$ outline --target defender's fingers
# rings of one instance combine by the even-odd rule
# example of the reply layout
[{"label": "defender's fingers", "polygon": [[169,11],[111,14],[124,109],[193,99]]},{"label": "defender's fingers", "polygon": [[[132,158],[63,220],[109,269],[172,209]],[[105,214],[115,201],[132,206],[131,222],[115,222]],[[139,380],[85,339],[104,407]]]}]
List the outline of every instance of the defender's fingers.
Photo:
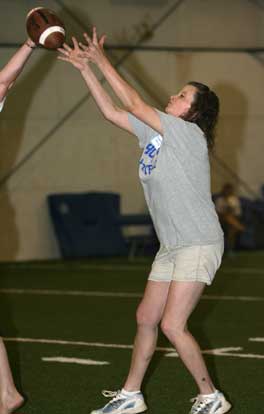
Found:
[{"label": "defender's fingers", "polygon": [[79,47],[84,51],[85,51],[89,48],[87,46],[80,42],[79,43]]},{"label": "defender's fingers", "polygon": [[92,42],[92,41],[90,37],[89,37],[87,33],[84,33],[83,35],[89,46],[91,44]]},{"label": "defender's fingers", "polygon": [[75,49],[78,49],[79,47],[79,45],[77,39],[74,37],[72,37],[73,44]]},{"label": "defender's fingers", "polygon": [[68,44],[64,43],[63,44],[63,48],[69,52],[73,50],[72,49]]},{"label": "defender's fingers", "polygon": [[57,50],[62,54],[66,56],[70,55],[69,54],[69,51],[66,50],[62,48],[58,48]]},{"label": "defender's fingers", "polygon": [[60,56],[58,56],[57,59],[60,60],[68,62],[70,62],[70,59],[66,57]]},{"label": "defender's fingers", "polygon": [[93,27],[93,38],[92,39],[94,44],[98,44],[97,31],[96,27],[94,25]]},{"label": "defender's fingers", "polygon": [[106,36],[104,33],[99,40],[99,44],[102,49],[103,47],[105,42]]}]

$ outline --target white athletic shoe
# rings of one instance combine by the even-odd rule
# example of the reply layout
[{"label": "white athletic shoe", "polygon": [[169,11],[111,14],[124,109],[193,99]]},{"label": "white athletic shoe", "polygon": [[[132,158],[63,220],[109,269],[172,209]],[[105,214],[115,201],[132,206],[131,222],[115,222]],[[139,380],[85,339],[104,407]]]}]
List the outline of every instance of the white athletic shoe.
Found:
[{"label": "white athletic shoe", "polygon": [[147,407],[145,403],[144,398],[141,392],[137,392],[137,393],[131,396],[122,395],[122,391],[116,391],[114,392],[105,390],[101,392],[106,397],[112,398],[103,408],[91,411],[91,414],[135,414],[143,412],[147,410]]},{"label": "white athletic shoe", "polygon": [[223,394],[217,390],[212,394],[207,396],[199,395],[190,401],[193,402],[195,402],[194,403],[189,414],[222,414],[226,413],[230,410],[232,406],[231,405],[225,398]]}]

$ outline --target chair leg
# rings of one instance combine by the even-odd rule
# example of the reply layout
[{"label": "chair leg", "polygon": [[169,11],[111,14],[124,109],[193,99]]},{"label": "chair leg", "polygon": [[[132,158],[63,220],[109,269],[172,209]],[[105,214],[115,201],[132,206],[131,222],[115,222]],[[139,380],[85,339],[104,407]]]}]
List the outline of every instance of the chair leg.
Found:
[{"label": "chair leg", "polygon": [[137,247],[137,242],[138,241],[134,240],[131,242],[131,246],[129,252],[128,258],[129,260],[133,260],[135,258]]}]

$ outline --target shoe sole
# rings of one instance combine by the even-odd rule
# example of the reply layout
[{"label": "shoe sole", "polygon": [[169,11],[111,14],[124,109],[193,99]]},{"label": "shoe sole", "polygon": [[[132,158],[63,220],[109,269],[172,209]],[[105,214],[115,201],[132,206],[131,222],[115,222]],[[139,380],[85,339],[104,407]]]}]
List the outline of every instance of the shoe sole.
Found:
[{"label": "shoe sole", "polygon": [[231,410],[232,406],[229,402],[225,401],[225,402],[224,406],[220,407],[221,408],[214,413],[216,414],[224,414]]},{"label": "shoe sole", "polygon": [[[125,410],[116,411],[116,414],[138,414],[146,411],[148,408],[145,403],[141,407],[125,409]],[[102,411],[98,411],[98,413],[95,409],[95,411],[93,411],[89,414],[102,414]]]},{"label": "shoe sole", "polygon": [[144,404],[142,407],[136,408],[132,408],[127,410],[121,411],[117,414],[138,414],[144,412],[149,408]]}]

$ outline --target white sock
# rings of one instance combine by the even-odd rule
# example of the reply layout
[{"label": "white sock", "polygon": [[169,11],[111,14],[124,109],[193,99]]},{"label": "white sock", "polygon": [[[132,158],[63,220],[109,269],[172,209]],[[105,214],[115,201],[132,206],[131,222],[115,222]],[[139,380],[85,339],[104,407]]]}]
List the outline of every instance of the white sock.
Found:
[{"label": "white sock", "polygon": [[127,391],[123,388],[122,387],[121,394],[123,394],[125,396],[130,397],[128,396],[132,396],[138,393],[140,393],[140,390],[136,391]]},{"label": "white sock", "polygon": [[210,398],[214,397],[217,392],[217,391],[216,389],[213,393],[207,394],[200,394],[203,396],[201,397]]}]

